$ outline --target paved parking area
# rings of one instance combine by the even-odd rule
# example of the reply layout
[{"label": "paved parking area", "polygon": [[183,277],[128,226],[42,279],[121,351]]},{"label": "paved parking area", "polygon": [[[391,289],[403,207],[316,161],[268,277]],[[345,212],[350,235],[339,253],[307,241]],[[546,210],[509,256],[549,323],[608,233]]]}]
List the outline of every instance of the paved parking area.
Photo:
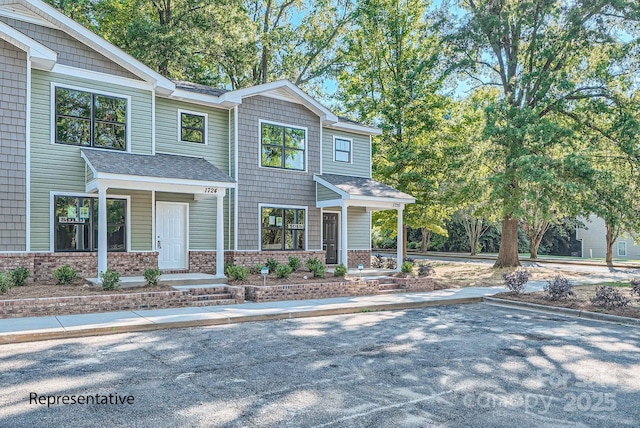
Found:
[{"label": "paved parking area", "polygon": [[[640,328],[474,304],[368,313],[147,332],[0,346],[0,426],[14,427],[103,426],[160,427],[189,426],[261,427],[266,426],[310,427],[467,426],[485,427],[640,426]],[[134,404],[34,404],[42,396],[92,396],[96,400],[131,400]]]}]

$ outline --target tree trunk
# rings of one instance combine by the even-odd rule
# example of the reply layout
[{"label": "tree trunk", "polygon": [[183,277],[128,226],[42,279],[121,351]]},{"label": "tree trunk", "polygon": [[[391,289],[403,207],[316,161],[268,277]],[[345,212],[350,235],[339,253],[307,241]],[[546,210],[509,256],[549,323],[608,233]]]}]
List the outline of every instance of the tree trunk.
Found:
[{"label": "tree trunk", "polygon": [[615,237],[612,229],[609,224],[606,224],[606,257],[605,261],[608,266],[612,266],[613,264],[612,260],[613,252],[612,250],[614,242],[616,238]]},{"label": "tree trunk", "polygon": [[430,242],[431,232],[426,228],[421,228],[422,236],[421,247],[421,251],[422,253],[426,253],[428,251],[428,247]]},{"label": "tree trunk", "polygon": [[534,240],[530,240],[530,259],[533,260],[537,260],[537,252],[539,247],[540,241],[536,242],[535,238]]},{"label": "tree trunk", "polygon": [[517,267],[521,266],[518,254],[518,220],[508,215],[502,219],[502,229],[499,252],[498,256],[494,265],[495,268]]}]

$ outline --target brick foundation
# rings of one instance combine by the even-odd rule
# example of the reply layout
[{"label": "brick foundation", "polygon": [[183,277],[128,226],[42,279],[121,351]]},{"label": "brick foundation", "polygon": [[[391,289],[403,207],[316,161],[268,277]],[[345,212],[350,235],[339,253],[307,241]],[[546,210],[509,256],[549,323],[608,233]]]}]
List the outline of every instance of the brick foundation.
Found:
[{"label": "brick foundation", "polygon": [[371,267],[371,250],[348,250],[348,262],[349,268],[357,268],[360,263],[362,263],[365,269]]},{"label": "brick foundation", "polygon": [[197,291],[167,291],[113,294],[82,296],[21,299],[0,300],[0,318],[13,318],[20,317],[104,312],[130,310],[156,309],[173,308],[201,305],[224,304],[235,304],[244,303],[244,288],[227,286],[225,291],[232,295],[231,299],[214,303],[210,301],[198,301],[198,296],[212,292],[208,289],[197,289]]},{"label": "brick foundation", "polygon": [[250,252],[241,252],[227,251],[225,254],[225,263],[230,263],[250,267],[259,264],[263,265],[268,259],[272,258],[281,263],[288,263],[288,257],[299,257],[303,266],[309,258],[317,258],[324,262],[325,258],[325,251],[272,251]]},{"label": "brick foundation", "polygon": [[216,251],[189,251],[189,257],[188,272],[193,273],[203,273],[216,274]]},{"label": "brick foundation", "polygon": [[[0,270],[9,270],[22,265],[31,272],[30,281],[52,280],[52,271],[67,263],[77,271],[80,277],[88,278],[97,276],[97,252],[83,252],[81,253],[10,253],[0,254]],[[146,268],[157,267],[158,257],[158,252],[114,252],[108,254],[108,268],[115,270],[123,276],[141,276]]]},{"label": "brick foundation", "polygon": [[264,302],[288,300],[295,300],[316,299],[338,297],[373,295],[378,294],[379,288],[379,281],[375,280],[365,281],[355,281],[316,283],[285,285],[263,286],[245,286],[245,299],[256,302]]}]

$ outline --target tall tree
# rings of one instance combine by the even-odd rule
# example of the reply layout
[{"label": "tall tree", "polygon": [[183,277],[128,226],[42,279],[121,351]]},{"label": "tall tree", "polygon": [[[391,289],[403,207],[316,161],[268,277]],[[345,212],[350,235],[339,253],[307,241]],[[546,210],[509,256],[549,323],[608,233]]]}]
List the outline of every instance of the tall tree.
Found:
[{"label": "tall tree", "polygon": [[[438,35],[436,22],[427,18],[427,6],[424,1],[362,0],[356,12],[355,30],[351,35],[346,54],[348,65],[339,78],[343,108],[356,119],[381,126],[383,135],[373,141],[373,177],[416,197],[417,203],[406,207],[404,217],[407,225],[440,233],[444,231],[443,220],[452,214],[442,198],[442,183],[446,177],[447,153],[447,141],[437,137],[437,129],[445,123],[449,101],[436,92],[442,88],[443,70],[439,67],[445,50]],[[390,212],[380,215],[391,223],[395,218],[395,213]]]},{"label": "tall tree", "polygon": [[497,167],[490,175],[491,197],[499,206],[502,224],[501,243],[495,267],[518,266],[517,230],[519,221],[524,215],[523,206],[526,201],[534,203],[544,189],[564,189],[545,198],[550,201],[557,200],[555,195],[587,191],[589,181],[584,168],[588,161],[586,153],[575,149],[579,142],[574,131],[589,127],[588,116],[595,113],[612,113],[620,107],[616,93],[619,84],[631,77],[621,71],[634,46],[629,36],[636,36],[640,5],[634,0],[570,0],[461,0],[460,4],[464,10],[460,24],[452,39],[457,50],[461,71],[480,86],[493,86],[500,90],[501,96],[488,110],[484,136],[493,145],[487,153]]}]

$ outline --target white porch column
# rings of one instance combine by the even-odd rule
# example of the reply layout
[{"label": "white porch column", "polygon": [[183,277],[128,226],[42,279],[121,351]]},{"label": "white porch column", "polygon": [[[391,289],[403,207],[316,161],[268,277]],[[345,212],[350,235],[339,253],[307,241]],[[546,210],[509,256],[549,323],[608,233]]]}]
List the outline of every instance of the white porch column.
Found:
[{"label": "white porch column", "polygon": [[216,276],[220,277],[224,277],[225,273],[224,272],[224,198],[226,191],[223,189],[218,189],[216,205],[216,218],[217,222],[216,229]]},{"label": "white porch column", "polygon": [[343,265],[348,268],[348,241],[347,236],[348,232],[347,227],[347,219],[348,221],[347,212],[347,205],[345,201],[342,201],[341,212],[340,227],[341,225],[340,242],[341,252],[341,256],[340,260]]},{"label": "white porch column", "polygon": [[403,211],[404,205],[400,205],[397,209],[397,267],[396,269],[399,273],[401,270],[401,266],[403,262],[403,250],[404,246],[403,237]]},{"label": "white porch column", "polygon": [[99,187],[98,190],[98,279],[100,282],[100,274],[107,270],[107,187]]}]

